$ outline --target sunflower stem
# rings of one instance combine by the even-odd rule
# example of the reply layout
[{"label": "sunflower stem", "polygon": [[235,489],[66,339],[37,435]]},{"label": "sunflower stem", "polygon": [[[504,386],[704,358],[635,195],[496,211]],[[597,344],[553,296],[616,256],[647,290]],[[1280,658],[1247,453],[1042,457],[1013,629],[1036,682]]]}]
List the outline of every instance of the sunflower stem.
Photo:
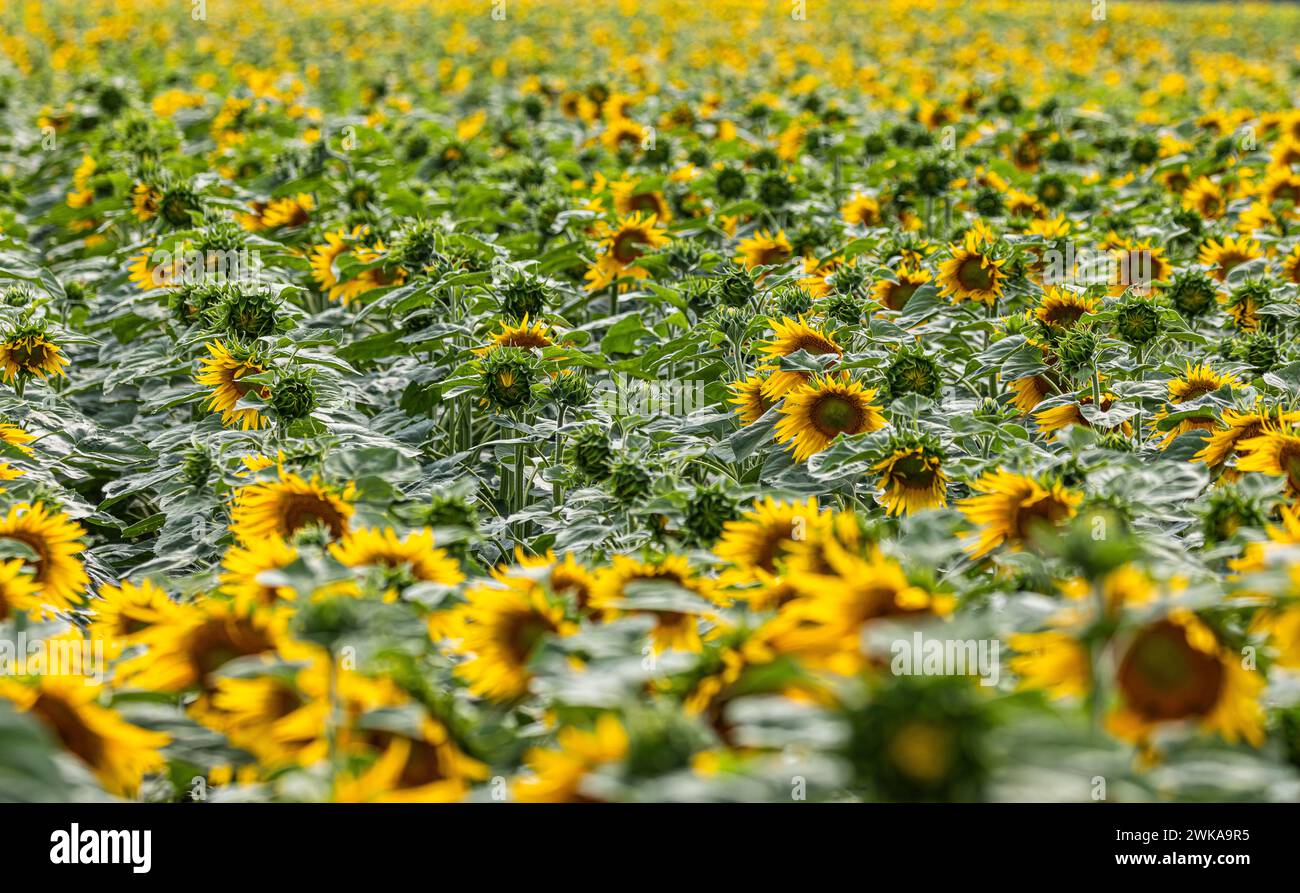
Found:
[{"label": "sunflower stem", "polygon": [[338,693],[338,655],[332,645],[329,650],[328,688],[329,708],[326,731],[327,737],[329,776],[332,795],[336,790],[338,771],[338,732],[340,715]]},{"label": "sunflower stem", "polygon": [[[559,468],[562,455],[562,438],[561,429],[564,423],[565,410],[562,406],[557,409],[557,419],[554,437],[553,456],[552,462],[553,466],[553,471]],[[562,487],[558,476],[552,481],[552,497],[554,505],[559,506],[563,495]]]}]

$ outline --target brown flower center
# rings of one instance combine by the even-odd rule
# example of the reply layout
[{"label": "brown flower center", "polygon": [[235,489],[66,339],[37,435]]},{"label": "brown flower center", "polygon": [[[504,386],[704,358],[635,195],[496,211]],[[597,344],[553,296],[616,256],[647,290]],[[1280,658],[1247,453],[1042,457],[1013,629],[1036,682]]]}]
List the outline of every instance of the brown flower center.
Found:
[{"label": "brown flower center", "polygon": [[1186,630],[1171,621],[1162,621],[1138,634],[1123,657],[1118,674],[1118,680],[1128,706],[1144,716],[1156,720],[1173,720],[1207,714],[1217,703],[1224,681],[1224,669],[1215,657],[1195,649],[1187,641]]}]

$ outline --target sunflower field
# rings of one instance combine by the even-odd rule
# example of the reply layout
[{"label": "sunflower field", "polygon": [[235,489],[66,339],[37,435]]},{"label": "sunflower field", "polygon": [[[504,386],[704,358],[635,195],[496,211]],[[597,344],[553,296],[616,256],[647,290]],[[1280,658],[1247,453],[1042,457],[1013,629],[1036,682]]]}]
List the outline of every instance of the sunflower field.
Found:
[{"label": "sunflower field", "polygon": [[1291,4],[974,0],[446,0],[8,0],[0,20],[0,800],[577,802],[1298,800],[1300,793],[1300,7]]}]

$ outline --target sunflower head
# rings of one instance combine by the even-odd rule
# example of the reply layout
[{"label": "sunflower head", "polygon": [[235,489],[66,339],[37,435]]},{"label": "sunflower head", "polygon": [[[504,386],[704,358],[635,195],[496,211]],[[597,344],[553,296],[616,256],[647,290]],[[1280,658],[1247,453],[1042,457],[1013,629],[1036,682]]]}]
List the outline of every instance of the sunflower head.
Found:
[{"label": "sunflower head", "polygon": [[65,514],[50,509],[41,502],[15,504],[0,521],[0,540],[17,549],[32,581],[39,587],[41,604],[57,610],[70,610],[82,597],[90,581],[80,557],[85,548],[85,530]]},{"label": "sunflower head", "polygon": [[724,164],[719,168],[714,177],[714,187],[720,196],[729,200],[739,199],[746,192],[748,184],[744,171],[738,166],[734,164]]},{"label": "sunflower head", "polygon": [[215,468],[215,463],[212,455],[205,445],[196,442],[193,446],[186,450],[182,457],[182,478],[191,486],[197,489],[202,487],[208,482]]},{"label": "sunflower head", "polygon": [[722,534],[727,523],[739,517],[737,501],[723,486],[716,484],[697,488],[690,500],[684,513],[683,526],[688,542],[699,547],[710,548]]},{"label": "sunflower head", "polygon": [[816,376],[808,383],[786,394],[780,410],[781,416],[774,433],[794,455],[795,461],[800,462],[825,449],[841,434],[852,435],[878,430],[888,423],[875,402],[877,391],[863,387],[862,383],[843,373],[835,376]]},{"label": "sunflower head", "polygon": [[1213,280],[1204,272],[1197,270],[1185,270],[1174,275],[1166,292],[1175,309],[1187,320],[1193,320],[1207,312],[1216,305],[1217,288]]},{"label": "sunflower head", "polygon": [[1207,547],[1229,540],[1244,528],[1263,528],[1267,522],[1264,512],[1258,500],[1233,485],[1211,489],[1201,514],[1201,527]]},{"label": "sunflower head", "polygon": [[1049,287],[1032,313],[1033,318],[1039,325],[1048,338],[1054,338],[1074,326],[1086,316],[1095,312],[1099,308],[1096,299],[1064,289],[1053,286]]},{"label": "sunflower head", "polygon": [[566,620],[563,602],[548,595],[544,588],[528,577],[502,577],[503,585],[476,585],[466,589],[464,604],[455,609],[452,624],[459,634],[457,650],[468,658],[456,666],[456,674],[468,683],[473,694],[497,701],[513,701],[526,694],[532,677],[529,665],[540,646],[548,639],[571,634],[575,627]]},{"label": "sunflower head", "polygon": [[624,455],[615,460],[610,469],[608,481],[610,493],[621,503],[632,504],[644,499],[651,491],[654,481],[643,457]]},{"label": "sunflower head", "polygon": [[496,293],[500,311],[508,319],[520,321],[538,318],[554,300],[553,290],[540,278],[521,270],[513,270],[497,288]]},{"label": "sunflower head", "polygon": [[758,184],[758,200],[771,209],[778,210],[789,204],[795,198],[795,189],[788,175],[780,171],[771,171],[762,176]]},{"label": "sunflower head", "polygon": [[530,324],[528,315],[526,314],[517,326],[506,322],[501,323],[501,329],[490,336],[488,345],[475,351],[481,355],[502,347],[513,347],[535,352],[555,343],[551,339],[548,325],[542,322],[535,321]]},{"label": "sunflower head", "polygon": [[214,286],[215,295],[191,295],[188,301],[201,300],[210,305],[205,311],[212,324],[234,338],[254,339],[271,334],[277,329],[278,308],[282,302],[268,289],[246,289],[234,284]]},{"label": "sunflower head", "polygon": [[1184,611],[1176,613],[1134,631],[1120,655],[1115,677],[1121,703],[1108,725],[1118,736],[1143,742],[1164,724],[1193,722],[1232,741],[1243,738],[1257,746],[1263,741],[1263,712],[1257,700],[1264,681],[1255,672],[1242,668],[1241,663],[1220,644],[1214,632],[1193,615]]},{"label": "sunflower head", "polygon": [[570,448],[575,468],[586,478],[596,481],[603,480],[609,475],[613,459],[612,445],[608,431],[599,426],[589,425],[576,432],[571,439]]},{"label": "sunflower head", "polygon": [[337,539],[347,533],[354,508],[352,504],[354,489],[351,485],[341,489],[328,486],[315,477],[308,479],[280,468],[278,479],[249,484],[236,490],[231,511],[231,529],[240,541],[247,544],[272,535],[288,541],[305,533],[320,530],[328,540]]},{"label": "sunflower head", "polygon": [[1007,277],[1005,269],[1006,259],[998,257],[995,247],[988,239],[986,233],[973,229],[967,233],[962,243],[951,245],[951,258],[940,265],[938,280],[941,296],[948,297],[954,302],[966,300],[993,305],[1003,293],[1004,282]]},{"label": "sunflower head", "polygon": [[911,394],[915,394],[932,399],[938,398],[942,390],[943,378],[941,366],[935,359],[928,355],[920,344],[904,346],[894,353],[884,371],[885,391],[892,400]]},{"label": "sunflower head", "polygon": [[177,183],[166,188],[156,200],[158,215],[170,226],[178,228],[194,225],[194,215],[201,213],[202,205],[201,199],[195,190],[187,183]]},{"label": "sunflower head", "polygon": [[1061,370],[1071,375],[1077,376],[1095,368],[1101,341],[1097,332],[1090,324],[1084,323],[1071,327],[1060,334],[1055,343],[1055,350]]},{"label": "sunflower head", "polygon": [[56,342],[52,340],[44,324],[28,322],[0,336],[0,367],[3,371],[3,380],[20,387],[33,377],[43,379],[52,376],[64,376],[63,370],[69,363]]},{"label": "sunflower head", "polygon": [[724,523],[721,537],[714,548],[714,555],[734,565],[743,577],[752,572],[777,573],[781,565],[792,553],[797,544],[808,542],[830,521],[830,514],[819,507],[814,497],[802,502],[775,501],[771,496],[757,501],[737,518]]},{"label": "sunflower head", "polygon": [[1247,364],[1256,375],[1261,375],[1280,366],[1284,357],[1284,348],[1276,337],[1263,331],[1253,331],[1232,339],[1229,346],[1231,356]]},{"label": "sunflower head", "polygon": [[18,612],[39,611],[40,601],[38,597],[40,588],[30,573],[26,573],[26,563],[20,557],[0,562],[0,622],[4,622],[15,616]]},{"label": "sunflower head", "polygon": [[565,409],[573,409],[583,407],[591,400],[592,389],[584,373],[579,369],[563,369],[551,377],[546,389],[546,395],[556,405]]},{"label": "sunflower head", "polygon": [[255,349],[233,342],[229,345],[219,340],[206,344],[209,356],[200,360],[200,369],[195,382],[212,388],[206,404],[208,409],[221,414],[223,425],[237,425],[245,430],[257,429],[266,424],[266,420],[255,407],[238,408],[238,404],[252,391],[265,400],[270,394],[269,389],[242,382],[243,378],[266,371],[265,361]]},{"label": "sunflower head", "polygon": [[278,422],[281,426],[287,426],[296,421],[309,417],[318,405],[318,397],[314,374],[308,367],[296,365],[278,374],[275,383],[271,388],[270,405],[274,411]]},{"label": "sunflower head", "polygon": [[902,433],[890,439],[887,455],[872,467],[881,474],[876,487],[883,492],[883,500],[887,513],[891,515],[911,514],[917,511],[947,505],[947,476],[943,470],[944,453],[938,440],[931,436],[912,433]]},{"label": "sunflower head", "polygon": [[204,280],[194,283],[182,282],[168,294],[168,305],[173,317],[180,325],[185,326],[209,320],[219,304],[225,299],[232,287],[228,285]]},{"label": "sunflower head", "polygon": [[1114,323],[1116,334],[1128,344],[1141,348],[1153,342],[1160,335],[1162,324],[1159,308],[1152,299],[1129,293],[1114,308]]},{"label": "sunflower head", "polygon": [[930,281],[930,273],[923,269],[915,269],[904,263],[895,270],[893,279],[883,278],[872,287],[872,297],[884,310],[897,311],[903,310],[917,289]]},{"label": "sunflower head", "polygon": [[116,711],[100,705],[101,686],[88,683],[83,677],[51,676],[34,676],[22,681],[0,676],[0,697],[12,703],[18,711],[33,716],[46,727],[64,749],[87,766],[110,793],[125,797],[135,796],[145,774],[162,769],[167,764],[159,750],[170,742],[169,735],[143,729],[127,722]]},{"label": "sunflower head", "polygon": [[479,362],[484,401],[497,410],[515,410],[528,405],[532,398],[532,386],[537,370],[536,361],[532,354],[520,347],[504,346],[488,352]]},{"label": "sunflower head", "polygon": [[989,777],[990,757],[988,739],[993,722],[975,686],[960,677],[903,676],[882,680],[873,691],[867,707],[850,712],[850,730],[845,754],[854,772],[854,787],[873,799],[908,802],[925,801],[947,802],[979,800]]},{"label": "sunflower head", "polygon": [[1072,491],[1057,482],[1043,481],[1002,470],[986,473],[970,486],[979,494],[962,500],[960,507],[967,519],[980,527],[978,539],[970,546],[974,557],[982,557],[1004,543],[1018,549],[1029,543],[1040,527],[1051,527],[1075,515],[1083,495]]},{"label": "sunflower head", "polygon": [[807,373],[779,368],[779,359],[802,351],[815,356],[835,355],[840,356],[843,352],[829,332],[812,326],[802,319],[786,318],[771,324],[775,335],[771,340],[760,345],[760,351],[778,362],[763,366],[760,371],[771,372],[764,385],[763,395],[771,401],[775,401],[807,381]]},{"label": "sunflower head", "polygon": [[1260,243],[1249,237],[1227,236],[1222,242],[1210,238],[1201,248],[1198,257],[1198,262],[1209,267],[1210,275],[1220,282],[1227,280],[1229,273],[1238,266],[1263,256]]},{"label": "sunflower head", "polygon": [[1262,326],[1275,330],[1277,323],[1276,317],[1266,314],[1261,315],[1259,311],[1272,303],[1277,283],[1264,279],[1250,279],[1233,288],[1223,301],[1224,308],[1238,330],[1248,332],[1259,330]]}]

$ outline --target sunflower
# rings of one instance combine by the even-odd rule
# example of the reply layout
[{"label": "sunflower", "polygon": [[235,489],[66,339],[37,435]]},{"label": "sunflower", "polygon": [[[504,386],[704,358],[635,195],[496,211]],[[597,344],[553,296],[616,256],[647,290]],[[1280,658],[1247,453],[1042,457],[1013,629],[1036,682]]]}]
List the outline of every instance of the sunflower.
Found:
[{"label": "sunflower", "polygon": [[[468,658],[456,666],[455,673],[467,682],[471,694],[497,701],[512,701],[526,695],[532,676],[528,664],[546,638],[571,635],[577,628],[564,619],[564,605],[548,597],[544,589],[532,579],[517,577],[508,579],[506,586],[474,585],[465,591],[466,603],[454,609],[451,626],[459,640],[453,649]],[[430,632],[437,634],[442,628],[441,624]]]},{"label": "sunflower", "polygon": [[8,444],[27,456],[34,456],[34,450],[28,445],[36,440],[35,436],[31,434],[18,425],[6,422],[0,422],[0,442]]},{"label": "sunflower", "polygon": [[951,298],[955,304],[962,299],[993,305],[1003,293],[1005,259],[996,259],[991,252],[986,235],[978,230],[971,230],[966,235],[963,243],[951,245],[952,258],[941,263],[938,275],[941,296]]},{"label": "sunflower", "polygon": [[1244,332],[1257,332],[1260,327],[1259,311],[1266,294],[1267,286],[1257,287],[1257,283],[1248,283],[1244,286],[1233,290],[1232,294],[1219,296],[1219,302],[1233,322],[1234,327]]},{"label": "sunflower", "polygon": [[132,189],[132,207],[133,213],[137,220],[144,222],[154,219],[158,213],[159,204],[163,197],[162,191],[155,187],[143,182],[137,182]]},{"label": "sunflower", "polygon": [[[1212,467],[1225,464],[1232,458],[1243,454],[1242,444],[1264,433],[1266,425],[1274,415],[1270,412],[1259,409],[1247,412],[1229,408],[1224,410],[1221,420],[1223,427],[1211,433],[1204,446],[1190,461],[1201,462]],[[1279,408],[1276,415],[1279,422],[1289,424],[1300,420],[1300,411],[1284,412]]]},{"label": "sunflower", "polygon": [[1032,375],[1016,379],[1011,382],[1011,390],[1014,396],[1011,403],[1021,412],[1027,414],[1033,410],[1051,394],[1056,393],[1057,389],[1051,379],[1043,375]]},{"label": "sunflower", "polygon": [[1009,667],[1019,678],[1019,688],[1045,691],[1053,698],[1070,698],[1084,696],[1091,689],[1092,675],[1090,657],[1087,647],[1072,635],[1060,630],[1048,630],[1043,632],[1014,634],[1008,638],[1008,646],[1017,653],[1009,662]]},{"label": "sunflower", "polygon": [[22,559],[17,558],[0,562],[0,624],[10,619],[18,612],[40,612],[39,586],[26,571],[26,564]]},{"label": "sunflower", "polygon": [[465,754],[452,738],[445,725],[431,716],[420,716],[417,733],[409,735],[375,731],[370,737],[370,745],[379,751],[378,757],[358,775],[338,780],[333,798],[338,802],[426,802],[449,803],[462,801],[468,793],[470,783],[488,778],[488,767]]},{"label": "sunflower", "polygon": [[261,228],[270,229],[285,227],[302,226],[310,220],[310,212],[315,209],[315,202],[312,196],[306,192],[291,196],[286,196],[270,200],[261,211],[259,222]]},{"label": "sunflower", "polygon": [[310,266],[314,280],[331,301],[338,301],[346,305],[358,296],[376,287],[375,277],[365,275],[376,271],[368,270],[358,277],[345,282],[341,280],[335,265],[339,257],[350,252],[355,254],[358,261],[367,263],[377,259],[376,249],[367,249],[362,240],[369,234],[369,227],[358,225],[349,230],[344,228],[325,234],[325,242],[312,248]]},{"label": "sunflower", "polygon": [[775,401],[770,401],[763,396],[763,390],[767,380],[763,375],[753,375],[744,380],[731,383],[729,387],[733,395],[728,402],[737,407],[732,411],[739,415],[742,425],[753,424],[775,405]]},{"label": "sunflower", "polygon": [[1253,573],[1266,569],[1272,553],[1281,548],[1300,545],[1300,506],[1280,506],[1278,510],[1282,526],[1268,525],[1265,532],[1269,538],[1267,542],[1249,542],[1240,557],[1229,562],[1231,568],[1241,574]]},{"label": "sunflower", "polygon": [[596,291],[622,279],[641,279],[649,276],[649,272],[635,262],[647,251],[655,249],[669,242],[665,229],[655,226],[655,219],[651,214],[637,213],[623,218],[613,228],[602,222],[598,223],[596,229],[599,255],[586,274],[587,290]]},{"label": "sunflower", "polygon": [[[1169,192],[1182,196],[1187,192],[1192,183],[1190,166],[1185,164],[1178,167],[1170,168],[1157,176],[1160,181]],[[1214,185],[1212,181],[1209,182]]]},{"label": "sunflower", "polygon": [[1009,216],[1023,218],[1037,217],[1043,213],[1043,208],[1034,196],[1022,190],[1011,188],[1005,192],[1004,198]]},{"label": "sunflower", "polygon": [[956,606],[951,595],[932,592],[911,582],[898,562],[886,556],[875,545],[869,548],[864,556],[831,542],[825,552],[830,574],[793,573],[789,581],[800,597],[785,606],[765,635],[768,644],[777,652],[799,655],[813,666],[845,675],[859,672],[867,663],[862,647],[864,625],[881,618],[949,614]]},{"label": "sunflower", "polygon": [[642,145],[645,141],[647,132],[644,126],[628,118],[618,117],[609,122],[600,137],[602,143],[610,152],[616,152],[622,149],[634,149]]},{"label": "sunflower", "polygon": [[368,711],[399,707],[408,700],[396,685],[387,679],[372,679],[348,668],[345,662],[332,660],[328,652],[318,646],[285,641],[279,652],[284,661],[265,675],[223,675],[216,679],[214,690],[197,709],[191,709],[191,716],[207,727],[224,735],[231,744],[251,753],[267,768],[294,764],[308,767],[329,757],[329,716],[336,703],[339,715],[337,748],[350,753],[360,747],[369,732],[358,730],[359,721]]},{"label": "sunflower", "polygon": [[760,230],[751,237],[741,240],[738,246],[737,262],[743,262],[746,268],[751,269],[761,266],[771,266],[785,263],[793,254],[793,249],[783,230],[773,234],[766,230]]},{"label": "sunflower", "polygon": [[[1219,373],[1207,364],[1201,363],[1194,366],[1188,360],[1183,376],[1171,379],[1167,384],[1169,404],[1156,413],[1152,420],[1157,424],[1171,413],[1170,407],[1190,402],[1215,392],[1223,387],[1238,388],[1243,386],[1237,378],[1229,373]],[[1166,432],[1161,443],[1161,448],[1167,448],[1179,435],[1196,430],[1212,431],[1219,427],[1219,422],[1207,411],[1205,416],[1184,418]],[[1154,435],[1159,435],[1159,428],[1155,427]]]},{"label": "sunflower", "polygon": [[[336,560],[348,567],[355,568],[377,567],[385,570],[392,581],[405,580],[455,586],[464,581],[465,577],[458,563],[443,549],[435,547],[432,529],[426,527],[400,539],[391,527],[381,530],[366,528],[350,531],[328,549]],[[396,588],[391,588],[390,593],[396,596]]]},{"label": "sunflower", "polygon": [[903,263],[893,273],[893,278],[883,278],[872,286],[871,296],[884,310],[899,311],[904,309],[908,302],[919,287],[928,283],[931,278],[929,271],[920,268],[914,269]]},{"label": "sunflower", "polygon": [[1288,280],[1293,283],[1300,284],[1300,244],[1297,244],[1283,261],[1282,268],[1283,273]]},{"label": "sunflower", "polygon": [[670,207],[662,192],[655,190],[639,190],[637,181],[631,180],[610,181],[609,187],[614,199],[615,210],[619,215],[627,216],[639,213],[648,213],[657,223],[668,223],[672,218]]},{"label": "sunflower", "polygon": [[1182,202],[1185,209],[1193,211],[1209,221],[1222,217],[1226,208],[1226,202],[1222,188],[1208,177],[1201,176],[1182,192]]},{"label": "sunflower", "polygon": [[1198,255],[1198,262],[1209,267],[1211,275],[1220,282],[1225,281],[1233,268],[1263,256],[1259,242],[1249,238],[1228,236],[1221,242],[1211,238],[1202,246]]},{"label": "sunflower", "polygon": [[1264,179],[1259,185],[1258,192],[1262,200],[1272,205],[1282,202],[1290,202],[1293,209],[1300,209],[1300,176],[1286,168],[1274,167],[1269,170]]},{"label": "sunflower", "polygon": [[1164,248],[1154,246],[1150,240],[1124,239],[1110,250],[1117,267],[1117,281],[1111,285],[1110,295],[1117,296],[1130,289],[1139,294],[1149,293],[1153,284],[1166,281],[1171,273],[1171,267],[1165,256]]},{"label": "sunflower", "polygon": [[1190,612],[1180,611],[1137,630],[1128,640],[1119,659],[1116,680],[1120,704],[1107,721],[1110,730],[1121,738],[1145,744],[1156,729],[1167,723],[1194,722],[1207,731],[1215,732],[1231,743],[1243,739],[1257,748],[1264,742],[1263,711],[1257,700],[1264,687],[1264,678],[1242,666],[1241,658],[1219,642],[1214,632]]},{"label": "sunflower", "polygon": [[44,379],[51,375],[58,376],[66,375],[62,369],[70,363],[63,355],[59,346],[41,332],[17,332],[0,341],[0,365],[3,369],[3,379],[6,383],[32,376]]},{"label": "sunflower", "polygon": [[799,597],[800,593],[792,584],[788,576],[770,574],[760,569],[754,569],[752,574],[757,585],[731,590],[729,594],[744,601],[751,610],[758,611],[778,610],[793,600]]},{"label": "sunflower", "polygon": [[762,395],[773,403],[795,388],[807,382],[809,374],[795,370],[784,370],[780,368],[779,359],[801,351],[814,355],[843,355],[843,350],[828,332],[810,325],[801,317],[797,320],[787,317],[772,324],[774,335],[773,339],[760,345],[761,352],[776,361],[760,367],[759,371],[770,373],[762,389]]},{"label": "sunflower", "polygon": [[[327,728],[330,706],[326,667],[311,666],[299,672],[293,680],[274,675],[250,677],[224,676],[217,679],[206,709],[194,717],[205,726],[221,733],[231,744],[255,756],[261,765],[269,767],[298,764],[310,765],[328,756]],[[342,701],[344,687],[341,680],[349,674],[341,674],[338,694]]]},{"label": "sunflower", "polygon": [[[1091,424],[1082,413],[1081,406],[1093,405],[1094,397],[1090,393],[1079,396],[1076,401],[1046,409],[1033,414],[1039,430],[1049,442],[1055,439],[1055,432],[1073,426],[1091,428]],[[1118,398],[1114,393],[1106,392],[1102,394],[1101,412],[1109,412]],[[1109,432],[1120,432],[1126,435],[1131,435],[1132,427],[1126,420],[1105,430]]]},{"label": "sunflower", "polygon": [[314,475],[309,481],[281,468],[279,479],[246,485],[235,492],[231,515],[232,522],[230,528],[244,545],[272,535],[289,541],[300,530],[315,526],[323,528],[332,540],[336,540],[348,532],[348,521],[353,513],[354,487],[350,484],[340,490],[321,483]]},{"label": "sunflower", "polygon": [[1056,332],[1068,329],[1086,315],[1096,312],[1099,306],[1097,299],[1056,287],[1049,287],[1031,314],[1033,319],[1049,330]]},{"label": "sunflower", "polygon": [[296,597],[295,589],[286,586],[276,587],[260,582],[259,577],[264,573],[281,570],[298,560],[298,550],[276,535],[251,538],[243,545],[235,544],[228,549],[222,561],[223,571],[219,577],[223,592],[231,596],[239,607],[249,609],[258,605],[271,605],[279,601],[293,601]]},{"label": "sunflower", "polygon": [[179,278],[179,257],[169,267],[159,264],[152,264],[151,261],[158,249],[146,247],[133,256],[128,266],[129,275],[128,280],[136,285],[138,289],[143,291],[172,286]]},{"label": "sunflower", "polygon": [[1300,496],[1300,430],[1295,427],[1289,418],[1283,418],[1280,413],[1278,419],[1266,421],[1258,435],[1239,442],[1239,449],[1244,454],[1237,462],[1238,470],[1244,472],[1258,472],[1286,477],[1287,492],[1293,496]]},{"label": "sunflower", "polygon": [[253,354],[237,346],[232,350],[219,340],[205,344],[210,356],[200,360],[200,369],[195,382],[213,389],[205,405],[211,412],[221,412],[222,424],[237,425],[243,430],[256,430],[269,423],[255,408],[237,408],[238,403],[248,393],[255,390],[264,399],[270,399],[270,388],[241,383],[239,379],[266,371]]},{"label": "sunflower", "polygon": [[585,777],[600,766],[618,762],[626,756],[629,744],[627,732],[612,714],[601,714],[590,732],[571,726],[563,728],[557,735],[558,749],[534,748],[527,752],[524,759],[528,772],[514,781],[510,791],[514,800],[527,803],[546,802],[593,802],[599,799],[582,789]]},{"label": "sunflower", "polygon": [[118,713],[98,704],[103,688],[81,677],[59,676],[38,676],[22,681],[0,676],[0,696],[11,702],[19,712],[28,713],[41,721],[54,735],[65,749],[88,767],[111,794],[127,797],[134,796],[145,774],[163,769],[166,764],[159,750],[170,742],[169,736],[163,733],[144,730],[123,720]]},{"label": "sunflower", "polygon": [[597,572],[591,602],[593,608],[609,619],[623,614],[652,617],[656,621],[651,633],[655,651],[672,649],[698,653],[703,649],[698,629],[699,621],[710,615],[703,612],[676,607],[655,607],[647,602],[639,606],[627,587],[637,583],[660,582],[668,583],[689,591],[710,602],[715,598],[710,582],[694,575],[685,556],[669,555],[658,561],[646,562],[615,553],[612,565]]},{"label": "sunflower", "polygon": [[31,552],[33,557],[23,559],[33,575],[33,580],[40,588],[41,602],[57,610],[69,610],[85,591],[89,578],[78,555],[86,548],[82,540],[86,530],[62,513],[53,513],[40,502],[34,504],[22,503],[13,506],[0,522],[0,539],[16,542]]},{"label": "sunflower", "polygon": [[764,572],[770,574],[777,572],[779,563],[788,555],[792,544],[806,539],[830,521],[830,512],[819,508],[815,496],[803,502],[778,501],[768,496],[754,502],[751,509],[742,513],[740,518],[726,522],[722,533],[713,550],[714,555],[745,573]]},{"label": "sunflower", "polygon": [[123,648],[137,643],[150,630],[161,624],[177,622],[183,615],[184,608],[172,600],[165,590],[147,579],[138,585],[124,580],[119,586],[105,585],[99,589],[99,598],[91,603],[94,612],[87,632],[92,639],[104,642],[111,658],[118,656]]},{"label": "sunflower", "polygon": [[1028,542],[1038,525],[1054,525],[1073,516],[1082,500],[1081,494],[1068,490],[1059,483],[1044,484],[1032,478],[999,469],[995,472],[987,472],[970,486],[981,495],[966,498],[959,503],[959,507],[968,520],[980,526],[979,539],[968,548],[974,558],[983,557],[1004,543],[1018,549]]},{"label": "sunflower", "polygon": [[883,502],[889,515],[908,515],[925,509],[943,507],[948,503],[946,493],[948,478],[942,468],[944,456],[937,442],[925,438],[907,437],[893,443],[890,455],[874,465],[872,470],[882,473],[876,488],[883,492]]},{"label": "sunflower", "polygon": [[507,322],[502,322],[500,331],[491,334],[488,345],[484,347],[475,349],[474,353],[481,356],[501,347],[515,347],[527,350],[538,350],[550,346],[554,343],[549,336],[547,324],[540,322],[529,323],[529,316],[526,312],[519,325],[515,326]]},{"label": "sunflower", "polygon": [[828,575],[834,572],[827,555],[828,551],[834,548],[855,552],[859,552],[876,541],[876,537],[865,535],[855,512],[832,512],[829,523],[815,525],[801,537],[788,544],[784,565],[787,575],[804,574],[817,574]]},{"label": "sunflower", "polygon": [[[585,615],[591,612],[591,602],[595,579],[592,573],[577,562],[572,553],[566,553],[563,560],[558,560],[553,551],[548,550],[545,555],[534,557],[525,555],[520,547],[516,548],[516,561],[524,574],[537,574],[537,578],[555,594],[571,598],[578,614]],[[505,569],[495,569],[492,576],[503,582],[509,574]]]},{"label": "sunflower", "polygon": [[787,444],[797,463],[825,449],[841,434],[852,435],[879,430],[887,424],[879,405],[872,403],[878,392],[874,389],[865,389],[860,382],[843,373],[838,376],[815,376],[811,382],[787,394],[779,411],[781,415],[775,430],[776,439]]},{"label": "sunflower", "polygon": [[[117,668],[118,678],[133,687],[155,691],[179,692],[194,687],[209,695],[214,689],[218,671],[230,661],[253,656],[271,657],[287,639],[286,630],[289,615],[283,611],[260,608],[245,609],[224,601],[210,600],[183,606],[182,610],[137,633],[134,641],[146,646],[146,651],[119,664]],[[200,710],[206,707],[207,701],[201,701]]]},{"label": "sunflower", "polygon": [[881,222],[881,212],[879,203],[875,198],[857,191],[841,209],[842,219],[848,224],[869,227],[878,226]]}]

